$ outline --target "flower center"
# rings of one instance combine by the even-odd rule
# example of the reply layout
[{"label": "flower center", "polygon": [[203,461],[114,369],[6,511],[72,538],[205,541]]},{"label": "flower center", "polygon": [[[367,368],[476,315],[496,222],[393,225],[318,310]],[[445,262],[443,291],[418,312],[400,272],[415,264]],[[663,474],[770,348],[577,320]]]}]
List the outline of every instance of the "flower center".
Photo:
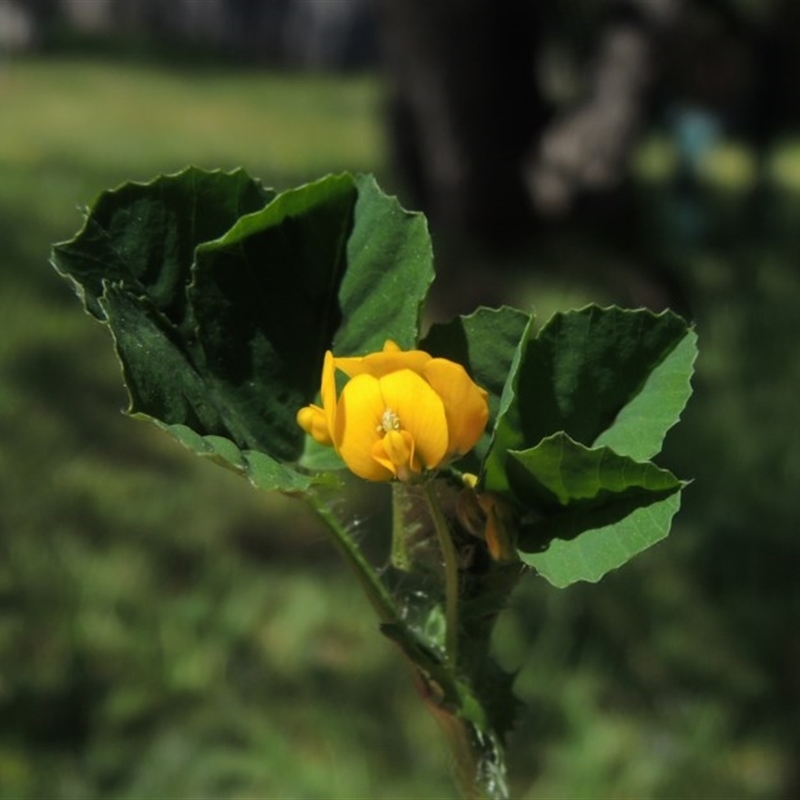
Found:
[{"label": "flower center", "polygon": [[417,473],[421,471],[422,467],[414,453],[415,447],[412,435],[402,428],[399,416],[392,408],[385,408],[376,429],[380,439],[373,444],[372,454],[375,459],[393,472],[395,476],[401,480],[408,480],[413,472]]},{"label": "flower center", "polygon": [[388,433],[391,431],[399,431],[401,427],[399,416],[391,409],[387,408],[383,413],[381,419],[381,423],[377,428],[378,433]]}]

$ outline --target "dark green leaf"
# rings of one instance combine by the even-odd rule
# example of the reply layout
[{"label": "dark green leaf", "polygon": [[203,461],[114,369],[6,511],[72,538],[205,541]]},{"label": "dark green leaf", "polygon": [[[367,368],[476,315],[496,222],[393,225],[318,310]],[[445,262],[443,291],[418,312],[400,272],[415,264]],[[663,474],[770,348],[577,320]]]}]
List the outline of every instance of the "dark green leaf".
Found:
[{"label": "dark green leaf", "polygon": [[105,318],[97,300],[102,296],[104,281],[120,284],[134,295],[149,297],[153,305],[175,325],[182,324],[185,312],[185,289],[197,244],[220,237],[243,215],[260,209],[275,196],[274,191],[263,187],[241,170],[207,172],[192,167],[176,175],[161,176],[148,183],[127,183],[117,189],[103,193],[95,202],[82,229],[74,239],[54,246],[53,258],[56,268],[78,286],[88,311],[100,319]]},{"label": "dark green leaf", "polygon": [[483,463],[482,480],[484,488],[497,493],[511,493],[505,466],[508,452],[511,448],[520,447],[519,433],[520,427],[520,408],[517,397],[517,391],[520,367],[534,337],[534,320],[532,316],[528,321],[516,346],[500,398],[494,427]]},{"label": "dark green leaf", "polygon": [[520,350],[519,366],[503,402],[492,448],[486,462],[485,487],[495,491],[508,492],[506,472],[507,451],[527,449],[562,429],[574,440],[590,447],[597,443],[615,444],[624,453],[646,458],[659,451],[667,430],[676,422],[688,396],[694,349],[694,336],[682,319],[668,311],[658,315],[644,310],[633,311],[592,306],[578,311],[556,314],[535,337],[530,337]]},{"label": "dark green leaf", "polygon": [[455,718],[469,724],[488,741],[494,741],[498,747],[512,726],[520,704],[512,690],[513,676],[505,672],[491,659],[485,656],[478,670],[469,678],[465,675],[456,676],[442,661],[436,650],[415,631],[406,625],[394,624],[383,624],[380,631],[399,646],[410,661],[419,669],[422,679],[433,696],[430,700]]},{"label": "dark green leaf", "polygon": [[337,295],[347,265],[346,244],[352,227],[356,188],[350,175],[330,177],[282,194],[262,210],[242,218],[224,237],[198,248],[189,299],[193,310],[200,353],[195,366],[205,377],[209,395],[220,409],[232,439],[244,448],[260,450],[284,461],[300,458],[305,437],[295,422],[296,411],[317,395],[323,352],[329,347],[341,319]]},{"label": "dark green leaf", "polygon": [[210,395],[205,377],[196,370],[189,347],[172,324],[145,297],[137,297],[127,291],[119,284],[105,286],[105,292],[98,300],[99,308],[108,319],[122,367],[130,401],[128,413],[145,415],[169,424],[177,423],[187,425],[201,434],[227,432],[228,426],[222,417],[223,411]]}]

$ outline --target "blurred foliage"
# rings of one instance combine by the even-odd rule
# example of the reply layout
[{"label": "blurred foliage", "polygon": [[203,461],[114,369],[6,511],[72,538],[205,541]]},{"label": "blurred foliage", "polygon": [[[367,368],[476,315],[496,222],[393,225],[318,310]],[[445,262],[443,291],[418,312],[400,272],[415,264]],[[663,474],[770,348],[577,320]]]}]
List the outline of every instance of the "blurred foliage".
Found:
[{"label": "blurred foliage", "polygon": [[[379,118],[381,86],[371,79],[278,76],[252,73],[165,71],[135,65],[39,60],[0,63],[0,490],[0,797],[451,797],[443,745],[392,645],[378,635],[372,613],[321,531],[298,504],[255,492],[234,476],[192,457],[158,431],[121,417],[124,396],[107,335],[82,314],[47,264],[50,242],[68,237],[81,222],[75,208],[108,186],[193,164],[208,167],[241,165],[279,188],[341,168],[386,173]],[[788,139],[762,155],[742,142],[721,142],[687,172],[670,131],[650,137],[636,159],[638,202],[647,214],[639,256],[660,262],[679,278],[702,341],[695,396],[667,445],[667,465],[694,478],[672,537],[600,583],[556,590],[540,580],[526,579],[496,635],[496,649],[505,666],[520,670],[517,690],[528,706],[509,747],[515,797],[792,797],[798,753],[800,648],[795,485],[800,477],[798,399],[800,144]],[[539,268],[511,272],[501,291],[518,306],[533,302],[541,316],[582,299],[624,300],[616,270],[636,253],[617,254],[595,238],[566,230],[544,239],[519,262]],[[382,496],[353,498],[356,530],[381,524]]]}]

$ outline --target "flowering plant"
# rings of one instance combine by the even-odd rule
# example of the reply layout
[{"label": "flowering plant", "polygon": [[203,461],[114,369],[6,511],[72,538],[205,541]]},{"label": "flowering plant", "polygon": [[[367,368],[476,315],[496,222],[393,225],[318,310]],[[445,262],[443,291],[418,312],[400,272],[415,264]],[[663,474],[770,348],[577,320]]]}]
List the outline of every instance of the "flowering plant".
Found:
[{"label": "flowering plant", "polygon": [[[130,398],[129,414],[154,422],[190,449],[245,476],[256,487],[304,498],[322,519],[378,614],[381,629],[413,664],[419,688],[452,743],[458,781],[466,797],[507,797],[503,742],[517,711],[512,679],[491,660],[489,643],[493,625],[514,587],[527,572],[560,587],[579,581],[595,581],[668,534],[684,483],[651,461],[687,403],[696,348],[694,331],[675,314],[592,307],[556,315],[539,328],[531,314],[509,308],[483,309],[420,333],[421,309],[434,274],[426,221],[383,194],[370,176],[335,175],[281,194],[265,188],[242,172],[206,172],[192,168],[145,184],[128,184],[98,197],[76,237],[54,248],[53,263],[76,287],[88,312],[111,329]],[[366,482],[390,482],[394,507],[390,567],[379,569],[367,559],[332,501],[347,470]]]}]

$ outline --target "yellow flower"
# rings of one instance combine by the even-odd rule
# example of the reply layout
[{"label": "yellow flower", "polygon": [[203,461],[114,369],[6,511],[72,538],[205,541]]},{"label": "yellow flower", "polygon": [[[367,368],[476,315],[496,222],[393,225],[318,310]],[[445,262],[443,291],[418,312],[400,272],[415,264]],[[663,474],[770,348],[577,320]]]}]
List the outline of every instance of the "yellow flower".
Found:
[{"label": "yellow flower", "polygon": [[[402,351],[394,342],[386,341],[383,351],[360,357],[336,358],[328,351],[323,366],[321,393],[322,406],[308,405],[297,413],[297,423],[319,443],[333,446],[346,464],[354,473],[368,480],[382,481],[397,478],[406,481],[425,470],[435,469],[448,459],[468,452],[483,434],[488,418],[487,393],[472,381],[462,366],[446,359],[433,357],[421,350]],[[345,374],[349,379],[337,397],[336,370]]]}]

